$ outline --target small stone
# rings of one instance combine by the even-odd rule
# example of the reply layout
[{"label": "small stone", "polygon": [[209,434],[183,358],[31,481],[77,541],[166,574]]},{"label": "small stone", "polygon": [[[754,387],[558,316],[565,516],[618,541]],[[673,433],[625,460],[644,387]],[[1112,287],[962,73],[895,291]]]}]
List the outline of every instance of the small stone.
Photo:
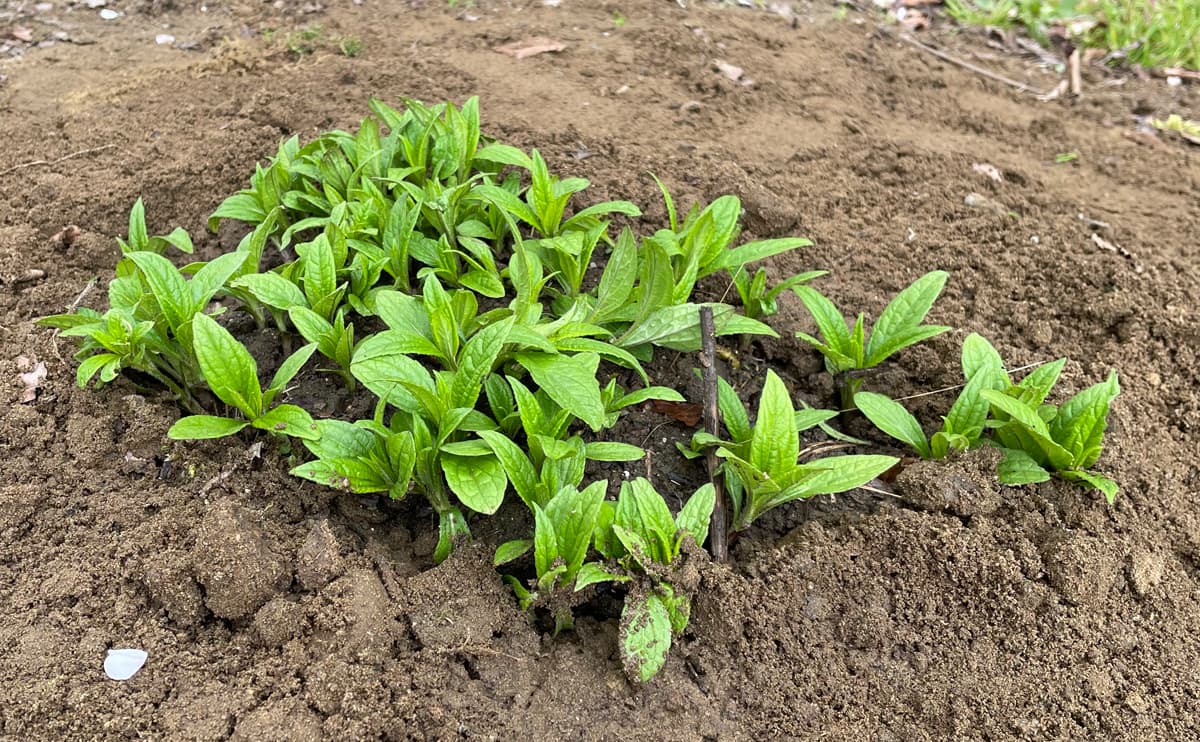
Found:
[{"label": "small stone", "polygon": [[174,43],[176,39],[173,35],[164,33],[155,36],[155,43],[158,45],[169,45]]},{"label": "small stone", "polygon": [[102,20],[109,21],[116,20],[122,16],[121,12],[105,8],[100,11],[99,15]]},{"label": "small stone", "polygon": [[1130,579],[1134,592],[1140,597],[1144,597],[1161,583],[1165,567],[1165,561],[1162,555],[1154,552],[1140,550],[1134,552],[1131,558]]},{"label": "small stone", "polygon": [[1131,691],[1125,698],[1125,706],[1130,710],[1137,714],[1146,714],[1149,710],[1149,705],[1142,695],[1135,691]]},{"label": "small stone", "polygon": [[698,101],[692,100],[684,103],[679,107],[679,111],[686,113],[692,113],[700,111],[703,105]]}]

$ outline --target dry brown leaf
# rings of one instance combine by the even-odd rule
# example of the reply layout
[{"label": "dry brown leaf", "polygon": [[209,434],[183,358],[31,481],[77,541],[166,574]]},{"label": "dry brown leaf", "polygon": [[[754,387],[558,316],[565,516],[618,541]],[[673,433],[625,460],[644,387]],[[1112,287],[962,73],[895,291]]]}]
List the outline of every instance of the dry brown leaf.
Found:
[{"label": "dry brown leaf", "polygon": [[19,398],[19,403],[26,404],[35,401],[37,396],[37,390],[40,384],[47,376],[47,370],[45,364],[41,362],[36,362],[25,356],[20,356],[15,360],[19,372],[18,378],[23,388]]},{"label": "dry brown leaf", "polygon": [[714,68],[730,80],[735,82],[740,81],[744,73],[743,69],[734,65],[725,62],[717,59],[714,63]]},{"label": "dry brown leaf", "polygon": [[495,51],[512,56],[518,60],[545,53],[561,52],[566,49],[566,45],[562,42],[544,37],[534,37],[521,41],[503,45],[494,48]]},{"label": "dry brown leaf", "polygon": [[51,244],[56,249],[64,249],[72,246],[81,234],[81,229],[75,225],[70,225],[60,230],[51,237]]},{"label": "dry brown leaf", "polygon": [[703,417],[702,407],[699,403],[676,402],[655,399],[650,401],[651,408],[654,412],[665,415],[689,427],[695,427]]},{"label": "dry brown leaf", "polygon": [[993,165],[986,163],[976,163],[971,166],[973,171],[985,176],[998,183],[1003,182],[1003,177],[999,170]]}]

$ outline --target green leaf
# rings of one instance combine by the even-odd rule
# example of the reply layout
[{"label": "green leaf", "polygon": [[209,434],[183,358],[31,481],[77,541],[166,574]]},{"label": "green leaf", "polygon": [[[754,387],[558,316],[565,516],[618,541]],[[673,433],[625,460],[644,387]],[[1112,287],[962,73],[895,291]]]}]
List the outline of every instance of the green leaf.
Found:
[{"label": "green leaf", "polygon": [[528,539],[510,541],[500,545],[496,550],[493,560],[493,566],[499,566],[513,561],[521,557],[533,548],[533,541]]},{"label": "green leaf", "polygon": [[628,675],[641,682],[649,681],[664,665],[671,645],[672,637],[672,627],[666,606],[657,594],[631,594],[626,600],[620,624],[620,642],[623,665]]},{"label": "green leaf", "polygon": [[376,440],[375,434],[361,426],[337,419],[324,419],[314,421],[320,436],[315,440],[304,440],[305,447],[319,459],[344,459],[365,458],[374,448]]},{"label": "green leaf", "polygon": [[1005,371],[1003,360],[992,344],[982,336],[977,333],[972,333],[963,341],[962,352],[962,367],[964,378],[969,381],[981,372],[989,377],[990,381],[986,383],[987,388],[1004,389],[1011,385],[1011,381]]},{"label": "green leaf", "polygon": [[637,461],[645,457],[645,451],[637,446],[620,442],[606,441],[594,441],[586,443],[585,450],[586,458],[591,461],[616,462]]},{"label": "green leaf", "polygon": [[487,515],[494,514],[502,504],[507,480],[500,462],[494,456],[478,456],[466,457],[447,454],[442,454],[441,459],[442,469],[446,477],[446,481],[450,488],[462,503],[473,511]]},{"label": "green leaf", "polygon": [[629,301],[638,272],[638,258],[636,242],[631,231],[627,227],[620,234],[604,268],[596,294],[597,302],[589,320],[600,323],[607,322],[609,317],[622,310]]},{"label": "green leaf", "polygon": [[294,306],[307,307],[308,303],[301,289],[289,280],[273,272],[248,274],[238,278],[231,284],[236,288],[243,288],[249,291],[256,299],[270,307],[281,310],[287,310]]},{"label": "green leaf", "polygon": [[812,408],[804,408],[796,411],[796,423],[798,431],[804,431],[823,424],[837,417],[839,413],[835,410],[831,410]]},{"label": "green leaf", "polygon": [[721,417],[732,440],[736,442],[748,441],[751,436],[751,428],[748,415],[737,393],[729,383],[722,377],[718,377],[718,405]]},{"label": "green leaf", "polygon": [[[796,286],[793,291],[801,301],[813,318],[829,349],[847,358],[853,359],[855,354],[851,348],[851,338],[845,319],[840,311],[829,299],[811,286]],[[806,342],[820,346],[819,342],[806,336],[800,336],[807,338]]]},{"label": "green leaf", "polygon": [[182,418],[172,425],[167,433],[167,437],[173,440],[191,440],[220,438],[235,434],[250,424],[247,421],[208,415],[193,415]]},{"label": "green leaf", "polygon": [[810,240],[802,238],[780,238],[748,243],[733,249],[723,251],[718,258],[707,270],[701,273],[710,273],[719,269],[724,268],[732,271],[746,264],[760,260],[798,248],[813,245]]},{"label": "green leaf", "polygon": [[493,143],[477,150],[474,156],[474,160],[481,160],[498,164],[519,167],[529,171],[532,167],[532,161],[529,156],[519,149],[510,145],[499,143]]},{"label": "green leaf", "polygon": [[132,251],[139,251],[148,249],[149,239],[145,222],[143,199],[139,197],[133,206],[129,216],[128,239]]},{"label": "green leaf", "polygon": [[920,424],[910,412],[897,402],[884,395],[868,392],[861,392],[854,395],[854,404],[875,426],[888,435],[914,448],[922,458],[929,459],[931,455],[930,447]]},{"label": "green leaf", "polygon": [[1019,399],[1024,403],[1030,406],[1035,407],[1042,404],[1056,383],[1065,365],[1066,359],[1062,358],[1038,367],[1029,373],[1017,386],[1020,391]]},{"label": "green leaf", "polygon": [[201,371],[214,394],[223,402],[238,409],[251,421],[262,413],[262,395],[254,359],[242,344],[208,315],[197,313],[192,320],[194,348]]},{"label": "green leaf", "polygon": [[191,319],[193,311],[191,291],[181,273],[169,260],[154,252],[130,252],[127,257],[136,264],[145,278],[172,331],[178,334],[183,325]]},{"label": "green leaf", "polygon": [[290,383],[312,356],[317,347],[316,343],[309,343],[294,352],[280,364],[269,385],[268,392],[272,397]]},{"label": "green leaf", "polygon": [[192,301],[192,307],[194,311],[202,311],[231,276],[239,270],[244,262],[245,256],[236,252],[223,255],[205,264],[194,274],[189,283]]},{"label": "green leaf", "polygon": [[210,230],[216,232],[221,219],[232,219],[252,224],[257,224],[265,220],[267,215],[253,195],[246,193],[238,193],[227,198],[222,202],[209,218],[208,223]]},{"label": "green leaf", "polygon": [[456,407],[473,407],[478,399],[483,387],[485,378],[489,375],[507,339],[515,320],[511,317],[488,326],[475,333],[462,349],[459,364],[451,390],[452,405]]},{"label": "green leaf", "polygon": [[868,483],[899,463],[899,459],[895,457],[876,455],[846,455],[827,457],[801,465],[805,470],[813,472],[813,476],[804,483],[803,488],[805,497],[827,494],[835,494],[847,491]]},{"label": "green leaf", "polygon": [[639,478],[622,483],[618,500],[615,525],[621,529],[626,529],[640,538],[649,550],[645,556],[661,564],[669,564],[674,555],[676,524],[664,500],[647,479]]},{"label": "green leaf", "polygon": [[698,545],[703,546],[708,534],[711,516],[715,503],[716,492],[713,484],[709,483],[701,486],[689,499],[676,517],[676,527],[678,531],[690,533]]},{"label": "green leaf", "polygon": [[781,479],[795,467],[799,448],[799,441],[794,408],[785,385],[774,371],[768,370],[751,439],[750,464],[775,479]]},{"label": "green leaf", "polygon": [[629,392],[618,399],[614,405],[615,409],[623,409],[640,404],[648,400],[660,400],[674,402],[686,402],[684,396],[674,389],[661,386],[651,386]]},{"label": "green leaf", "polygon": [[529,506],[536,501],[537,475],[529,459],[522,449],[500,431],[479,431],[480,437],[490,446],[517,494]]},{"label": "green leaf", "polygon": [[1119,487],[1116,482],[1106,477],[1090,472],[1079,470],[1068,470],[1059,473],[1063,479],[1081,484],[1090,488],[1100,490],[1104,495],[1108,504],[1113,505]]},{"label": "green leaf", "polygon": [[606,569],[597,562],[590,562],[582,565],[579,570],[575,584],[575,592],[580,591],[591,585],[603,582],[628,582],[632,579],[627,575],[613,572]]},{"label": "green leaf", "polygon": [[545,513],[553,522],[558,545],[558,554],[565,562],[568,576],[573,575],[580,569],[592,540],[595,527],[608,484],[604,479],[593,483],[582,490],[566,487],[559,491],[546,505]]},{"label": "green leaf", "polygon": [[1000,483],[1008,485],[1020,485],[1048,481],[1051,475],[1047,470],[1040,465],[1025,451],[1018,449],[1004,449],[1005,457],[998,466],[997,472]]},{"label": "green leaf", "polygon": [[254,427],[271,432],[304,439],[315,439],[319,437],[319,430],[308,412],[302,408],[291,404],[281,404],[271,409],[251,422]]},{"label": "green leaf", "polygon": [[1060,407],[1057,415],[1049,427],[1051,437],[1070,452],[1073,458],[1074,468],[1088,468],[1098,460],[1102,447],[1110,405],[1120,391],[1117,374],[1114,370],[1105,381],[1092,386],[1078,393]]},{"label": "green leaf", "polygon": [[516,359],[520,365],[527,369],[538,386],[561,407],[577,417],[596,432],[603,427],[606,414],[599,384],[596,375],[599,359],[597,354],[585,353],[572,356],[537,353],[516,353]]},{"label": "green leaf", "polygon": [[351,458],[340,459],[336,458],[311,461],[296,467],[289,471],[291,475],[332,488],[362,494],[388,491],[391,485],[369,461],[361,459]]},{"label": "green leaf", "polygon": [[297,247],[297,252],[301,257],[304,291],[309,306],[316,310],[336,289],[336,267],[333,248],[328,239],[323,233],[313,242]]},{"label": "green leaf", "polygon": [[386,332],[364,339],[355,351],[351,365],[351,374],[378,397],[399,408],[411,413],[421,413],[421,406],[406,385],[411,385],[433,391],[434,383],[425,365],[406,355],[394,351]]},{"label": "green leaf", "polygon": [[559,543],[553,522],[543,509],[535,503],[532,507],[535,520],[534,547],[535,570],[539,578],[549,573],[555,560],[559,558]]},{"label": "green leaf", "polygon": [[1000,391],[1008,387],[1008,383],[1002,369],[995,373],[995,368],[980,371],[970,376],[968,381],[945,417],[943,429],[945,432],[965,436],[972,444],[979,439],[987,420],[990,407],[988,400],[981,396],[981,392],[986,389]]},{"label": "green leaf", "polygon": [[111,353],[101,353],[87,358],[81,362],[77,370],[76,379],[77,385],[82,388],[99,372],[106,367],[120,368],[120,357]]},{"label": "green leaf", "polygon": [[894,297],[874,324],[866,349],[867,367],[873,367],[897,351],[914,343],[945,331],[950,328],[938,327],[920,328],[921,324],[944,287],[948,274],[943,271],[932,271],[918,279]]}]

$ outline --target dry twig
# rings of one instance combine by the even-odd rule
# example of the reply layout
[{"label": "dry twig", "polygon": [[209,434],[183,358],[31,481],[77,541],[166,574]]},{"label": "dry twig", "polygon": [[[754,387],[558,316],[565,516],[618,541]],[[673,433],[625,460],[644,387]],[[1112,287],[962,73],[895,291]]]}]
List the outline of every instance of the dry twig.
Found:
[{"label": "dry twig", "polygon": [[[700,310],[700,326],[702,343],[701,360],[704,394],[704,419],[706,432],[715,437],[720,436],[720,421],[718,401],[718,386],[716,368],[715,333],[712,308],[704,305]],[[710,478],[715,490],[715,503],[710,522],[710,542],[713,558],[717,562],[727,561],[727,515],[722,478],[718,474],[718,464],[715,449],[710,447],[706,453],[706,462]]]},{"label": "dry twig", "polygon": [[38,166],[52,166],[71,159],[115,148],[117,144],[108,144],[99,147],[82,150],[74,152],[54,160],[37,160],[19,164],[0,172],[0,177],[22,169]]},{"label": "dry twig", "polygon": [[899,39],[938,58],[992,80],[1003,83],[1017,89],[1034,95],[1043,96],[1048,94],[1031,86],[1004,76],[955,57],[947,53],[924,44],[916,40],[907,34],[900,34]]}]

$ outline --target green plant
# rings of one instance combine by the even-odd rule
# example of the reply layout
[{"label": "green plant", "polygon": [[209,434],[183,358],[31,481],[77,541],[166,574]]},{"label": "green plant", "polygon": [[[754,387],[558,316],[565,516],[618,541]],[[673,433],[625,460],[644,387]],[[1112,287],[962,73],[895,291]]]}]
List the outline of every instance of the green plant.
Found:
[{"label": "green plant", "polygon": [[349,58],[355,58],[364,50],[364,43],[359,39],[355,37],[343,37],[339,43],[339,49],[343,55]]},{"label": "green plant", "polygon": [[734,285],[738,293],[746,318],[759,319],[772,316],[778,312],[777,297],[785,291],[794,288],[811,280],[828,274],[828,271],[810,271],[794,275],[768,288],[765,268],[759,268],[752,277],[742,266],[733,272]]},{"label": "green plant", "polygon": [[275,398],[291,381],[311,356],[316,347],[310,344],[300,348],[282,363],[265,391],[260,387],[255,360],[242,344],[208,315],[197,313],[191,321],[195,354],[204,378],[214,395],[227,405],[236,409],[245,419],[208,415],[192,415],[181,418],[168,431],[169,438],[182,440],[216,438],[234,434],[249,425],[272,433],[307,439],[318,438],[318,430],[308,412],[296,405],[286,404],[273,405]]},{"label": "green plant", "polygon": [[840,310],[826,297],[810,286],[803,285],[792,288],[814,319],[821,334],[821,340],[801,332],[797,336],[820,351],[824,357],[827,370],[839,380],[842,409],[852,409],[854,395],[861,387],[862,379],[852,373],[873,368],[900,350],[949,330],[946,326],[921,324],[944,287],[948,274],[942,271],[934,271],[924,275],[896,295],[883,311],[868,333],[862,312],[849,328]]},{"label": "green plant", "polygon": [[747,529],[762,513],[785,503],[818,495],[839,493],[862,486],[900,462],[896,457],[875,455],[851,455],[831,456],[800,463],[799,433],[801,426],[815,425],[828,419],[829,411],[808,409],[797,412],[781,379],[772,371],[768,371],[754,424],[750,425],[748,416],[730,387],[718,400],[730,440],[722,440],[699,432],[693,437],[692,456],[710,445],[724,461],[722,466],[733,512],[732,530]]},{"label": "green plant", "polygon": [[573,626],[572,608],[578,601],[577,594],[586,587],[600,582],[629,579],[621,575],[610,572],[599,562],[584,563],[592,541],[608,484],[600,480],[580,490],[572,486],[564,486],[544,505],[530,504],[535,520],[533,540],[515,540],[503,544],[497,549],[494,560],[496,566],[504,565],[533,550],[536,575],[530,590],[514,575],[504,577],[517,594],[522,610],[543,606],[550,610],[555,620],[555,633]]},{"label": "green plant", "polygon": [[913,447],[923,459],[942,459],[951,451],[969,450],[981,444],[989,414],[989,403],[982,395],[985,390],[1004,391],[1011,385],[998,354],[988,341],[974,332],[964,340],[962,351],[962,366],[966,384],[944,418],[942,427],[927,439],[919,421],[899,403],[884,395],[868,392],[858,392],[854,398],[855,405],[875,426],[888,435]]},{"label": "green plant", "polygon": [[81,338],[81,347],[76,356],[81,362],[77,374],[77,383],[82,387],[98,374],[101,384],[111,381],[123,370],[145,374],[170,389],[185,409],[198,412],[203,408],[194,396],[202,381],[192,342],[193,318],[204,310],[243,260],[238,254],[223,255],[212,262],[189,265],[186,275],[158,252],[131,250],[135,245],[160,247],[134,229],[131,216],[131,233],[125,254],[118,266],[117,276],[109,285],[109,309],[103,314],[84,308],[74,313],[40,318],[38,324],[60,329],[63,335]]},{"label": "green plant", "polygon": [[1043,374],[1041,383],[1011,388],[1008,393],[986,389],[981,395],[1003,419],[997,422],[994,437],[1006,455],[998,471],[1001,483],[1016,485],[1045,481],[1054,474],[1063,479],[1100,490],[1111,505],[1119,487],[1111,479],[1089,471],[1101,455],[1110,405],[1120,391],[1117,375],[1114,370],[1105,381],[1081,391],[1060,407],[1044,403],[1044,398],[1057,377],[1061,362],[1053,373]]},{"label": "green plant", "polygon": [[1083,33],[1083,39],[1087,44],[1115,51],[1124,51],[1129,62],[1149,67],[1183,67],[1193,70],[1200,70],[1200,7],[1192,0],[1159,0],[1149,4],[1141,0],[1080,0],[1078,7],[1099,21]]},{"label": "green plant", "polygon": [[635,580],[625,600],[619,638],[624,667],[629,676],[643,682],[654,676],[664,663],[674,637],[682,634],[690,619],[691,596],[680,571],[679,558],[687,537],[700,547],[707,537],[709,522],[715,502],[715,490],[712,484],[705,484],[689,498],[677,516],[673,518],[663,498],[645,478],[622,483],[617,503],[605,502],[595,532],[595,549],[608,560],[617,560],[625,573]]},{"label": "green plant", "polygon": [[1054,160],[1055,164],[1067,164],[1075,162],[1079,159],[1079,152],[1066,152],[1056,154]]}]

